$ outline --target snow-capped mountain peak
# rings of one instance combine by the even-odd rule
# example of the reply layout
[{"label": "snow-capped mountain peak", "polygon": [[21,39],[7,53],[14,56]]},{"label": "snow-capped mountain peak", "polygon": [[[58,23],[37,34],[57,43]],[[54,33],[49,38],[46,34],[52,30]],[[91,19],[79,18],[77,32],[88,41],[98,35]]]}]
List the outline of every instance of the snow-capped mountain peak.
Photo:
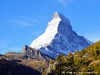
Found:
[{"label": "snow-capped mountain peak", "polygon": [[91,44],[85,39],[81,36],[79,36],[76,32],[72,30],[72,27],[70,23],[69,19],[62,14],[58,12],[55,12],[53,16],[53,19],[49,22],[45,32],[31,43],[30,46],[32,48],[41,52],[42,53],[43,53],[53,58],[54,58],[58,55],[62,53],[64,54],[68,54],[68,52],[75,52],[76,50],[80,50],[84,48],[85,48]]},{"label": "snow-capped mountain peak", "polygon": [[[35,40],[31,43],[30,47],[31,47],[37,50],[41,48],[41,47],[45,47],[49,45],[51,43],[58,31],[58,26],[61,20],[59,16],[62,16],[57,13],[59,12],[55,12],[55,13],[52,20],[49,22],[45,32]],[[42,39],[42,40],[41,41],[41,39]],[[36,43],[37,42],[39,43]]]}]

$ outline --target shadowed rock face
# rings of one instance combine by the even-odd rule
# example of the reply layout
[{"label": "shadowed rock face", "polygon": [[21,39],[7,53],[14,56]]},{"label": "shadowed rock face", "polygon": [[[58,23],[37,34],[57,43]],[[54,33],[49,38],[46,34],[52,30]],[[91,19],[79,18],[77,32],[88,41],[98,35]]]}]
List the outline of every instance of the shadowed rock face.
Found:
[{"label": "shadowed rock face", "polygon": [[29,67],[16,63],[15,62],[4,59],[0,59],[0,75],[41,75],[41,73]]},{"label": "shadowed rock face", "polygon": [[50,59],[54,59],[49,56],[44,54],[39,51],[32,48],[26,45],[25,45],[22,50],[22,54],[26,56],[31,59],[44,60],[49,61]]},{"label": "shadowed rock face", "polygon": [[87,39],[82,36],[79,36],[76,32],[72,30],[72,27],[70,22],[69,19],[62,14],[58,12],[55,12],[53,16],[53,19],[49,22],[45,32],[36,39],[31,43],[30,47],[36,50],[41,52],[43,54],[47,55],[52,58],[57,58],[55,57],[62,53],[63,54],[67,55],[69,51],[70,52],[75,52],[77,50],[79,51],[87,47],[93,43],[87,40]]}]

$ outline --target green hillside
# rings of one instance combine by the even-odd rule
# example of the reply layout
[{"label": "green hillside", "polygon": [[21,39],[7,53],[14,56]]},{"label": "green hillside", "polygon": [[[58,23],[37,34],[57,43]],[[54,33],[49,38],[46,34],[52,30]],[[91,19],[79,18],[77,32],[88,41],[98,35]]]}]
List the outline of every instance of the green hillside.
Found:
[{"label": "green hillside", "polygon": [[80,52],[76,51],[73,55],[70,51],[70,54],[69,52],[67,56],[62,55],[62,54],[57,57],[56,60],[51,60],[49,63],[49,68],[44,71],[42,75],[100,75],[100,41],[97,42],[85,49],[84,49]]}]

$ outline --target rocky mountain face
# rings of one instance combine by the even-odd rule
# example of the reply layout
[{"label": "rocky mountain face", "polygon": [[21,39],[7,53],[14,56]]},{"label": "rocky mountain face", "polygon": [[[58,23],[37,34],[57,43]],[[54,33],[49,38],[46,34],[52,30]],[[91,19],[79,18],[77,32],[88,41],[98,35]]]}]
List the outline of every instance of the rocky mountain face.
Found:
[{"label": "rocky mountain face", "polygon": [[62,14],[57,12],[55,12],[53,16],[53,19],[49,22],[45,32],[31,43],[30,46],[30,48],[34,49],[31,51],[36,51],[40,53],[44,54],[52,58],[57,58],[55,57],[62,53],[63,54],[67,55],[69,53],[67,52],[72,52],[72,53],[76,51],[77,50],[79,51],[87,47],[93,43],[87,40],[87,39],[82,36],[79,36],[76,32],[72,30],[72,27],[70,22],[69,19]]},{"label": "rocky mountain face", "polygon": [[[48,62],[50,59],[48,56],[46,59],[46,55],[44,56],[43,54],[41,55],[36,54],[36,53],[31,56],[30,53],[33,53],[30,51],[27,52],[26,50],[24,53],[24,48],[25,48],[24,46],[23,51],[22,53],[10,52],[9,52],[4,55],[0,55],[0,62],[2,60],[6,60],[8,65],[9,63],[12,67],[13,65],[13,63],[10,64],[10,62],[13,62],[17,64],[21,64],[20,65],[16,65],[16,68],[13,69],[13,70],[17,72],[16,70],[17,67],[20,67],[22,65],[30,68],[34,71],[35,70],[40,73],[42,73],[45,67],[46,69],[48,66]],[[2,67],[2,68],[0,68],[1,71],[3,69],[3,64],[2,66],[1,64],[0,67]],[[4,68],[4,71],[6,71],[6,68],[8,67]],[[0,71],[0,75],[2,75],[3,75],[3,71],[2,74],[1,73]],[[19,74],[15,73],[18,75],[20,75],[22,72]],[[8,70],[11,71],[12,74],[12,70]],[[6,61],[2,62],[3,63]],[[13,75],[15,75],[14,73]],[[5,65],[6,67],[6,64]]]},{"label": "rocky mountain face", "polygon": [[49,61],[50,59],[54,59],[49,56],[44,54],[37,50],[35,50],[32,48],[26,45],[25,45],[22,50],[22,53],[25,57],[26,55],[28,59],[34,59],[41,60],[45,60]]}]

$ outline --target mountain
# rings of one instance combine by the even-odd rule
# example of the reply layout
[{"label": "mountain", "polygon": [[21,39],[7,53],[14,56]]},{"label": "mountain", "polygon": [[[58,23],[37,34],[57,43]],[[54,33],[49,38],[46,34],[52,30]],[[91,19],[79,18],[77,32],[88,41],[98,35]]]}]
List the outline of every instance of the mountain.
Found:
[{"label": "mountain", "polygon": [[79,51],[87,47],[93,43],[91,42],[82,36],[79,36],[76,32],[72,30],[72,27],[70,22],[69,19],[62,14],[58,12],[55,12],[53,16],[53,19],[49,22],[45,32],[40,36],[36,39],[34,40],[33,41],[30,45],[31,48],[51,57],[52,58],[57,58],[55,57],[62,53],[63,54],[67,55],[69,51],[70,52],[75,52],[77,50]]},{"label": "mountain", "polygon": [[[98,66],[100,62],[100,43],[96,44],[96,46],[92,45],[93,46],[88,47],[88,49],[85,49],[81,51],[80,50],[87,47],[88,46],[92,44],[92,42],[88,40],[84,37],[83,36],[79,36],[76,32],[72,30],[72,26],[71,26],[70,22],[67,17],[66,18],[63,14],[56,12],[55,12],[53,16],[53,19],[49,22],[45,32],[35,40],[32,42],[30,46],[25,45],[23,48],[21,53],[11,52],[9,52],[4,55],[1,55],[0,53],[0,75],[35,75],[39,75],[42,73],[44,74],[42,75],[46,75],[46,72],[48,75],[53,75],[52,72],[53,72],[57,73],[61,71],[60,69],[64,69],[62,70],[66,72],[71,72],[72,70],[76,72],[80,72],[84,70],[87,70],[88,67],[89,69],[90,73],[92,69],[93,72],[93,68],[94,68],[97,72],[99,67]],[[92,66],[92,68],[86,66],[89,66],[87,65]],[[96,66],[97,68],[96,69],[95,66],[95,62],[97,66]],[[60,55],[60,54],[64,54],[65,55]],[[51,59],[55,59],[56,60],[51,60]],[[62,68],[59,67],[62,65]],[[79,50],[76,52],[74,51]],[[94,48],[93,49],[93,50],[90,49]],[[68,56],[63,56],[66,55]],[[58,56],[57,58],[55,57]],[[47,73],[52,73],[50,74]],[[50,60],[50,64],[49,62]],[[48,71],[49,68],[49,72]],[[87,71],[83,71],[85,72]],[[81,52],[78,52],[79,51]],[[97,61],[94,61],[95,60]]]}]

